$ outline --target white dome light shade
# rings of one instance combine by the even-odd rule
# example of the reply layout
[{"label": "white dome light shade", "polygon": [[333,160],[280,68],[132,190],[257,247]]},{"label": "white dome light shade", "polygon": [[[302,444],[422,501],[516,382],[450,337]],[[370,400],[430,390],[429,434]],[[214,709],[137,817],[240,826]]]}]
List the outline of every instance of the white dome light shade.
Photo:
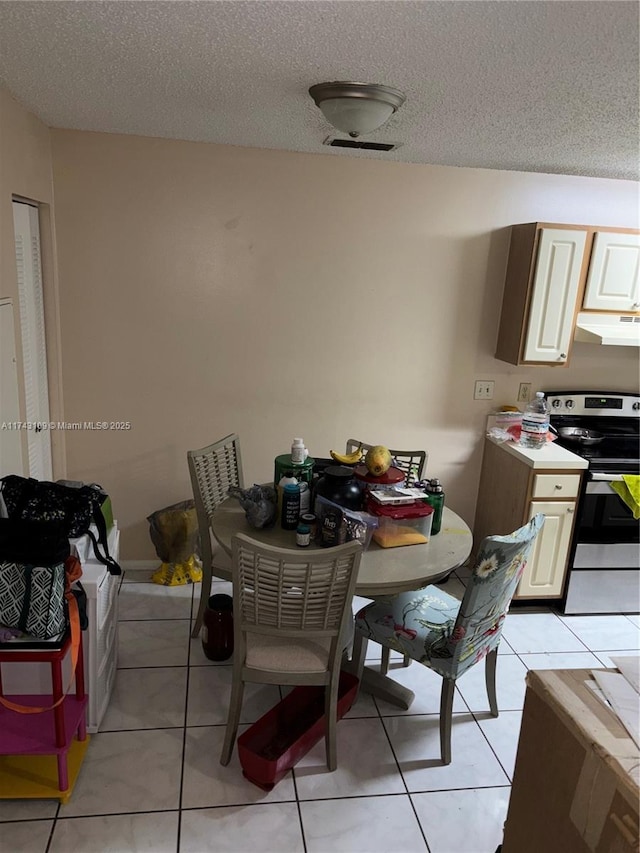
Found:
[{"label": "white dome light shade", "polygon": [[354,136],[372,132],[384,124],[394,112],[393,107],[389,104],[362,99],[334,98],[323,101],[319,106],[328,122],[339,130]]},{"label": "white dome light shade", "polygon": [[332,82],[314,85],[309,89],[309,93],[330,124],[353,137],[372,132],[384,124],[397,109],[404,103],[405,95],[397,90],[381,85],[350,82]]}]

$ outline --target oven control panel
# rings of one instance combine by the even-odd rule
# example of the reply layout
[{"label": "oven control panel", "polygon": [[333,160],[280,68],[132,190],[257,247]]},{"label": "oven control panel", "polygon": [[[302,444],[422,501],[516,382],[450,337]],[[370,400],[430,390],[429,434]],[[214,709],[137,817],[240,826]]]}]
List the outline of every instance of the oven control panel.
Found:
[{"label": "oven control panel", "polygon": [[640,395],[623,393],[608,393],[577,391],[544,392],[553,415],[570,414],[574,416],[586,415],[590,416],[627,417],[640,417]]}]

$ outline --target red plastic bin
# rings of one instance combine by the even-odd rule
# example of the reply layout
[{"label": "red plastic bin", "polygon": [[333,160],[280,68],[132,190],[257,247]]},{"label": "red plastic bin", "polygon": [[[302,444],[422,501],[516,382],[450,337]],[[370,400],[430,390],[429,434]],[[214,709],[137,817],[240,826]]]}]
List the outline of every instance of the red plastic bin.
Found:
[{"label": "red plastic bin", "polygon": [[[301,686],[296,688],[241,735],[237,741],[239,757],[244,776],[255,785],[267,791],[271,790],[302,757],[325,735],[325,717],[324,712],[325,688],[321,686]],[[337,713],[338,720],[348,712],[355,700],[358,684],[358,678],[345,671],[341,671],[338,694]]]}]

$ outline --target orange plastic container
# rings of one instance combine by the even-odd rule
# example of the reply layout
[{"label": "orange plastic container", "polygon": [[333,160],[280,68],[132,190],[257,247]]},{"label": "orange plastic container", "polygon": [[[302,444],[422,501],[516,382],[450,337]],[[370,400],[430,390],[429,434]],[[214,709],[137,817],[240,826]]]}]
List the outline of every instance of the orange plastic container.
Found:
[{"label": "orange plastic container", "polygon": [[[267,791],[271,790],[302,757],[325,735],[325,717],[324,712],[325,688],[321,686],[298,686],[237,739],[238,753],[244,776],[255,785]],[[346,714],[353,704],[357,693],[358,679],[352,674],[342,671],[340,676],[337,711],[338,720]]]},{"label": "orange plastic container", "polygon": [[411,505],[380,505],[370,497],[367,503],[367,510],[378,518],[379,526],[373,533],[373,540],[382,547],[395,547],[413,544],[423,544],[429,541],[434,509],[424,501],[417,500]]}]

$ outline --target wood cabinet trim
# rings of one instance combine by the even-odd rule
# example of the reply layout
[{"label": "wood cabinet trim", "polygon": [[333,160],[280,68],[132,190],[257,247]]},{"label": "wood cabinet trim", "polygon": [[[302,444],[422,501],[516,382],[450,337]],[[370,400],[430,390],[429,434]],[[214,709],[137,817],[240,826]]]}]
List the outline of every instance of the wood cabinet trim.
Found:
[{"label": "wood cabinet trim", "polygon": [[535,223],[512,226],[502,301],[502,308],[495,356],[507,362],[517,364],[521,358],[522,341],[527,320],[539,235],[539,230]]},{"label": "wood cabinet trim", "polygon": [[545,222],[530,223],[540,228],[550,228],[559,229],[578,230],[590,232],[616,233],[631,234],[640,234],[640,229],[623,227],[576,224]]}]

